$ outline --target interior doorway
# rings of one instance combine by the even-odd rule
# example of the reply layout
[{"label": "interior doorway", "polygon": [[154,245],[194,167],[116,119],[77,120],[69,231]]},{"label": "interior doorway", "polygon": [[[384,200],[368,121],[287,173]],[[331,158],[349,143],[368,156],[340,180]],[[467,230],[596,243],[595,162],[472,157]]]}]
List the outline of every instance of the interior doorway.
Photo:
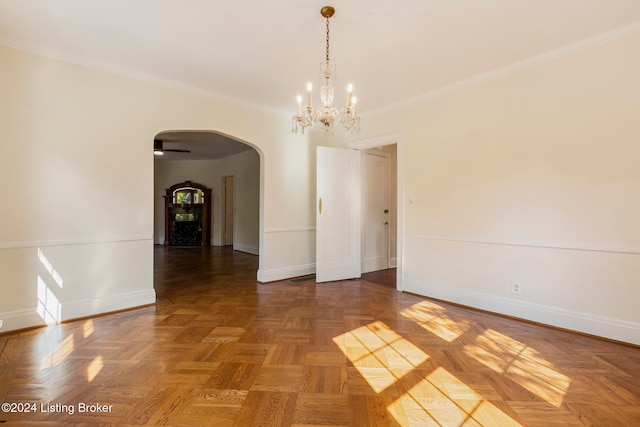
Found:
[{"label": "interior doorway", "polygon": [[[391,275],[395,276],[395,286],[398,291],[403,291],[403,267],[402,263],[403,243],[403,221],[403,199],[404,195],[402,162],[403,150],[403,133],[396,133],[354,142],[349,144],[350,148],[363,151],[378,150],[389,152],[389,189],[388,240],[388,267],[383,270],[377,270],[382,274],[386,274],[386,281],[393,282]],[[362,179],[362,192],[375,191],[375,181]],[[364,225],[365,220],[363,215],[363,235],[371,231]],[[373,187],[367,190],[367,186]]]},{"label": "interior doorway", "polygon": [[[149,144],[149,154],[154,156],[153,191],[154,208],[153,237],[155,246],[154,257],[160,257],[156,274],[161,275],[165,268],[171,268],[172,254],[178,251],[187,250],[205,257],[211,256],[212,260],[223,251],[237,251],[256,256],[256,278],[261,265],[260,249],[262,245],[263,179],[263,152],[252,144],[215,131],[203,130],[166,130],[155,135],[154,140],[162,141],[162,152],[156,155],[156,142]],[[210,212],[205,215],[210,222],[210,237],[204,233],[208,245],[176,248],[164,243],[171,236],[166,231],[165,216],[166,190],[176,183],[186,181],[197,182],[212,190]],[[181,209],[192,208],[180,219],[189,220],[194,208],[184,203],[178,203]],[[228,191],[223,188],[224,177],[233,176],[227,182]],[[225,201],[225,193],[229,195],[229,199]],[[162,268],[162,259],[167,263]]]},{"label": "interior doorway", "polygon": [[[392,269],[395,276],[396,289],[402,290],[402,247],[401,243],[402,211],[402,190],[398,158],[401,158],[401,139],[399,134],[349,144],[351,149],[343,148],[318,146],[316,156],[316,283],[361,277],[363,270]],[[368,193],[376,198],[381,186],[377,178],[379,174],[390,177],[382,186],[389,189],[390,198],[383,194],[380,209],[385,216],[374,220],[380,231],[381,243],[376,245],[383,254],[379,265],[363,269],[363,262],[367,261],[363,256],[364,234],[369,234],[375,240],[375,232],[366,228],[363,212],[362,194]],[[362,172],[366,156],[364,151],[372,148],[389,149],[392,160],[383,162],[382,172],[378,172],[374,166],[370,175]],[[383,230],[386,226],[391,230]]]}]

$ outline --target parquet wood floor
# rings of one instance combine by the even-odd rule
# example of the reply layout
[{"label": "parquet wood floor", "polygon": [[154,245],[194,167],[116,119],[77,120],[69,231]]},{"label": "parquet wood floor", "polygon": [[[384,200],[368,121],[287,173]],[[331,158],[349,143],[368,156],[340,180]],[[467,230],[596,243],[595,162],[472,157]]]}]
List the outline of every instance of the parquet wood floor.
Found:
[{"label": "parquet wood floor", "polygon": [[0,335],[0,400],[14,406],[25,403],[35,404],[33,412],[0,412],[0,420],[8,425],[47,426],[91,425],[253,426],[640,426],[640,349],[479,312],[396,291],[392,287],[363,279],[320,284],[306,280],[260,284],[256,283],[257,257],[220,248],[155,248],[155,284],[159,297],[156,305],[37,329]]}]

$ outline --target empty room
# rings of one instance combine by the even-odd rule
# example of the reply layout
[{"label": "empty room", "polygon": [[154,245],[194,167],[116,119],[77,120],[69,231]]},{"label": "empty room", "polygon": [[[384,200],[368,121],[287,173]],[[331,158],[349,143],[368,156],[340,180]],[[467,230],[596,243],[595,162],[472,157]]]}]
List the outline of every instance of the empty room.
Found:
[{"label": "empty room", "polygon": [[0,193],[4,199],[0,222],[0,422],[9,425],[321,426],[640,426],[640,91],[640,2],[633,0],[364,1],[160,1],[0,0]]}]

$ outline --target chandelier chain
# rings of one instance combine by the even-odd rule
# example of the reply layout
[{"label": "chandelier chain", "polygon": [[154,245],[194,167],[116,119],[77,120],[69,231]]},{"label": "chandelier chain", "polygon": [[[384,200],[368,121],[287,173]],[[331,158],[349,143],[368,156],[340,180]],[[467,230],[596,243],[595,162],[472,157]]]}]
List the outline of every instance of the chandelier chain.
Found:
[{"label": "chandelier chain", "polygon": [[326,58],[327,64],[329,61],[329,18],[327,18],[326,21]]}]

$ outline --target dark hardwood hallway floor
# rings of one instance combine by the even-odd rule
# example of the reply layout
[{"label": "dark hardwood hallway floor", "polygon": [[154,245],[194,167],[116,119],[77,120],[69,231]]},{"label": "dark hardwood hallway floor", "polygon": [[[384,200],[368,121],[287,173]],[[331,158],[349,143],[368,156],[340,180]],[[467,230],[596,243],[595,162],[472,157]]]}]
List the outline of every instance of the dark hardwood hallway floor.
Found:
[{"label": "dark hardwood hallway floor", "polygon": [[640,426],[640,349],[483,313],[396,291],[393,287],[362,279],[319,284],[311,280],[256,283],[257,257],[223,248],[155,248],[155,286],[159,297],[155,305],[37,329],[0,335],[0,398],[5,403],[0,418],[4,425],[51,426],[83,425],[266,426]]}]

